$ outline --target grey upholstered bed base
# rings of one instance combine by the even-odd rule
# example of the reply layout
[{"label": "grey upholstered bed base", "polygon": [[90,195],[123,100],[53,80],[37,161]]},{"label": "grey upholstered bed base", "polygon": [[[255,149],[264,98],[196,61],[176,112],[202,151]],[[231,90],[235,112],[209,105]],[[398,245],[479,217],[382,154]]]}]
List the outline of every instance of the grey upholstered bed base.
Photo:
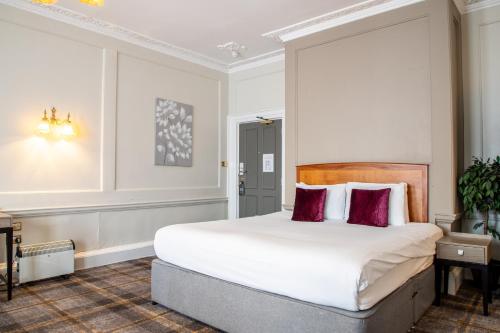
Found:
[{"label": "grey upholstered bed base", "polygon": [[434,298],[434,267],[432,266],[414,277],[398,289],[369,310],[354,312],[305,302],[287,297],[250,288],[184,269],[157,259],[152,263],[152,301],[224,331],[233,333],[248,332],[301,332],[407,332],[431,304]]}]

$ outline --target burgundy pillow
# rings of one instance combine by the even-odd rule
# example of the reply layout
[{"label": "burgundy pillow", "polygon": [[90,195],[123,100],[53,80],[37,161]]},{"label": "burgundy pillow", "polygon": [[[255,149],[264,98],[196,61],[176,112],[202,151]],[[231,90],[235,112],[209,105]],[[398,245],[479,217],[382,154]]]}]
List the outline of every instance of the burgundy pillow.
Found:
[{"label": "burgundy pillow", "polygon": [[310,189],[296,188],[296,193],[294,209],[292,219],[293,221],[312,222],[324,222],[324,210],[326,198],[327,190],[325,189]]},{"label": "burgundy pillow", "polygon": [[381,227],[387,227],[388,223],[389,207],[389,200],[391,189],[387,187],[386,189],[372,190],[352,189],[351,196],[351,203],[349,213],[349,218],[347,223]]}]

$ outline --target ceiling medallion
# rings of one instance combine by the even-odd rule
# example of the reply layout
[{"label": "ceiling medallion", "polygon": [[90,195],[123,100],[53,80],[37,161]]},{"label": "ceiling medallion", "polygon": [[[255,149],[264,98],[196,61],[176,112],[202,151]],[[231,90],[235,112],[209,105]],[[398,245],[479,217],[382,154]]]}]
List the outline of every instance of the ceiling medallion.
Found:
[{"label": "ceiling medallion", "polygon": [[217,46],[218,49],[229,52],[232,57],[235,58],[239,58],[243,56],[243,52],[247,50],[246,46],[233,41],[222,44],[221,44]]},{"label": "ceiling medallion", "polygon": [[[80,2],[91,6],[98,6],[100,7],[104,5],[104,0],[80,0]],[[33,3],[43,4],[46,5],[52,5],[56,3],[57,3],[58,0],[32,0]]]}]

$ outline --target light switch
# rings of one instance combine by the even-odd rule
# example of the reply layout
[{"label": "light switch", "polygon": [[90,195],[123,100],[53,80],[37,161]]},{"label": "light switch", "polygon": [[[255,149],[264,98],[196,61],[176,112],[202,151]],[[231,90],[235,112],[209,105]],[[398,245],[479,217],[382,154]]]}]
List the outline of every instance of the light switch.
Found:
[{"label": "light switch", "polygon": [[464,254],[464,250],[463,249],[459,249],[457,252],[457,253],[459,256],[463,256]]}]

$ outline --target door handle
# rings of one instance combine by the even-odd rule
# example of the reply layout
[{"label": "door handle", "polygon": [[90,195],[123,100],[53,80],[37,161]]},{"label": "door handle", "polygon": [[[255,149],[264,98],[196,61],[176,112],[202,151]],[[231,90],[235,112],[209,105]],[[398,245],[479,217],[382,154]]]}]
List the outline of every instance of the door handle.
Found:
[{"label": "door handle", "polygon": [[240,181],[239,184],[239,194],[240,196],[244,196],[245,194],[245,186],[244,181]]},{"label": "door handle", "polygon": [[246,173],[246,164],[244,162],[240,162],[239,167],[239,174],[240,176],[244,176]]}]

